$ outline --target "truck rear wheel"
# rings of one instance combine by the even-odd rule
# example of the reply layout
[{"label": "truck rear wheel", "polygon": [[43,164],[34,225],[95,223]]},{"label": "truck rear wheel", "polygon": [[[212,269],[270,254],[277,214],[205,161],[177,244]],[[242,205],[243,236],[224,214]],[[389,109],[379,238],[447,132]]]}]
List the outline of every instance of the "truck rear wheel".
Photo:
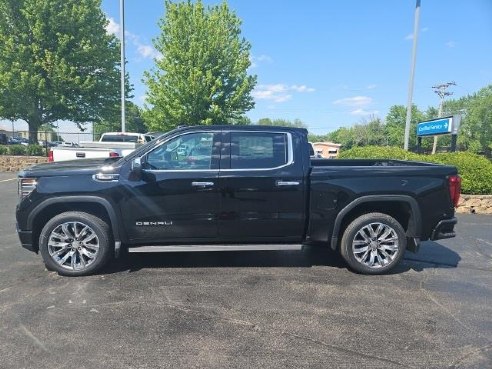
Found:
[{"label": "truck rear wheel", "polygon": [[407,242],[404,229],[398,221],[389,215],[381,213],[367,213],[355,219],[348,225],[343,234],[340,247],[341,254],[351,269],[364,274],[382,274],[387,272],[394,268],[401,260],[405,251]]},{"label": "truck rear wheel", "polygon": [[57,272],[61,275],[70,276],[81,276],[91,274],[102,268],[109,260],[112,254],[111,249],[111,244],[110,229],[107,223],[103,220],[91,214],[83,212],[66,212],[58,215],[51,219],[42,229],[39,240],[40,250],[42,256],[48,270],[53,270]]}]

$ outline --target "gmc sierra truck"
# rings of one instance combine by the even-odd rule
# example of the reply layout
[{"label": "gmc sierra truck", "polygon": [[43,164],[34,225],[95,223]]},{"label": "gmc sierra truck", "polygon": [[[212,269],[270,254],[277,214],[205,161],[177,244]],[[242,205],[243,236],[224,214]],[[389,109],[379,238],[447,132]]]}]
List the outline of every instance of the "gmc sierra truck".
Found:
[{"label": "gmc sierra truck", "polygon": [[454,237],[455,210],[460,194],[460,178],[455,167],[416,162],[392,160],[345,160],[311,159],[306,129],[254,126],[193,126],[173,130],[144,145],[125,157],[40,164],[21,171],[18,176],[20,200],[16,212],[18,234],[23,248],[40,253],[47,268],[68,276],[87,275],[101,269],[109,260],[121,253],[148,252],[261,250],[297,250],[304,245],[317,245],[339,251],[351,269],[359,273],[380,274],[393,269],[401,260],[406,249],[417,252],[421,241]]}]

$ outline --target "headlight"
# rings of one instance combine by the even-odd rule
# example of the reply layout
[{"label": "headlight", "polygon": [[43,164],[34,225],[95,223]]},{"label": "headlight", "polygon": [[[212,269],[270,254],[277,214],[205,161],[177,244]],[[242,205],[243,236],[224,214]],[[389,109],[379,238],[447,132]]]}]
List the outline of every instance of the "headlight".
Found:
[{"label": "headlight", "polygon": [[18,189],[19,197],[22,199],[30,194],[36,187],[37,182],[35,178],[20,178],[18,184]]}]

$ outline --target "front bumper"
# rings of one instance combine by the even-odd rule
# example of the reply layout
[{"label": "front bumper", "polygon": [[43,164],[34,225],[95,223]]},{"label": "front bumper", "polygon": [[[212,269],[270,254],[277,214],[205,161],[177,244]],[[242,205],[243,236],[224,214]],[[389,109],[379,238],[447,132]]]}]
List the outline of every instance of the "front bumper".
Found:
[{"label": "front bumper", "polygon": [[17,231],[22,247],[26,248],[26,249],[37,253],[38,249],[33,245],[32,235],[32,231],[24,231],[20,230],[17,226]]},{"label": "front bumper", "polygon": [[431,234],[430,240],[437,240],[442,239],[451,238],[455,237],[454,227],[457,223],[457,218],[453,217],[454,218],[439,221],[435,228],[433,230]]}]

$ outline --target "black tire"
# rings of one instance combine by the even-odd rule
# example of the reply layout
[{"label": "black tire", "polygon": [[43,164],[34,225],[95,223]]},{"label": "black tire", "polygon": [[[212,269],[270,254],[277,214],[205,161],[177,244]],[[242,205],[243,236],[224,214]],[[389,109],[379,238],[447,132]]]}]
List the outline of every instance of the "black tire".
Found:
[{"label": "black tire", "polygon": [[[385,274],[398,265],[404,254],[407,243],[405,232],[401,224],[394,218],[386,214],[373,212],[362,215],[352,221],[345,229],[341,240],[340,251],[342,256],[352,270],[364,274]],[[375,234],[379,229],[381,233]],[[388,230],[389,234],[385,235]],[[383,241],[379,241],[382,237]]]},{"label": "black tire", "polygon": [[[40,234],[39,241],[39,248],[43,259],[47,269],[55,271],[64,276],[82,276],[92,274],[104,267],[114,254],[114,247],[112,247],[111,239],[112,239],[109,225],[103,220],[94,215],[83,212],[72,211],[62,213],[56,216],[46,223]],[[69,235],[77,235],[77,229],[79,232],[80,240],[75,238],[64,238],[53,236],[49,246],[50,236],[58,233],[63,237],[67,237],[66,229]],[[68,256],[66,261],[72,263],[72,268],[64,263],[60,264],[67,252],[75,255],[73,263],[72,256]],[[55,247],[61,247],[57,250],[63,251],[61,252],[59,259],[53,251]],[[83,242],[83,235],[86,235],[89,240],[85,245]],[[56,243],[65,246],[52,246]],[[53,257],[50,253],[50,251],[55,254]],[[58,262],[54,260],[58,258]]]}]

